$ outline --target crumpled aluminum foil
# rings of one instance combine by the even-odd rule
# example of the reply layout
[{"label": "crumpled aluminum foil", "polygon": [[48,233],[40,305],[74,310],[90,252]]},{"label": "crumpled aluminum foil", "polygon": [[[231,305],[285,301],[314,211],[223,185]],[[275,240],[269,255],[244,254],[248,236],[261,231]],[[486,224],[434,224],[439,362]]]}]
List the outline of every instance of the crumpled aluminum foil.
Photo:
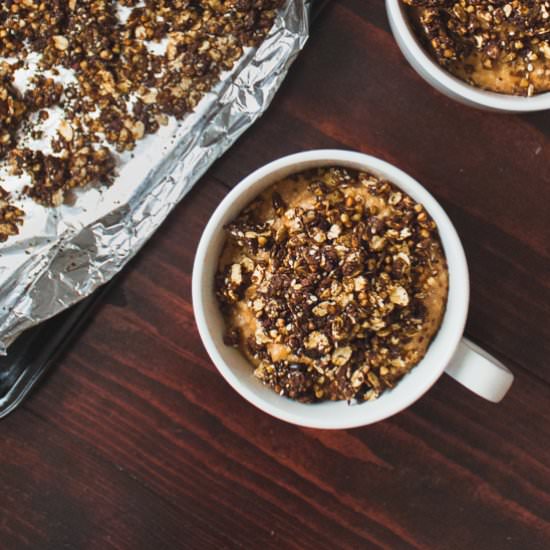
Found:
[{"label": "crumpled aluminum foil", "polygon": [[107,189],[92,189],[79,193],[75,204],[48,210],[37,205],[25,204],[26,217],[22,235],[0,246],[0,354],[6,354],[8,346],[25,330],[57,314],[89,295],[119,272],[153,234],[170,212],[215,161],[264,113],[285,77],[290,66],[308,38],[311,0],[290,0],[278,16],[270,33],[258,49],[249,51],[230,74],[202,100],[196,111],[179,124],[173,121],[158,133],[141,141],[131,155],[123,158],[115,184]]}]

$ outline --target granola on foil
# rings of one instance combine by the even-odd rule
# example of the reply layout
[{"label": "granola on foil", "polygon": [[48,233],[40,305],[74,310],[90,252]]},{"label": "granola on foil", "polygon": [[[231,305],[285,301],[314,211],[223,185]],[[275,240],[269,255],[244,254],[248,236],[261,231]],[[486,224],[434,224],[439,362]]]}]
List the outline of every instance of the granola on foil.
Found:
[{"label": "granola on foil", "polygon": [[29,0],[22,2],[2,2],[0,13],[0,242],[0,309],[0,354],[24,330],[45,320],[87,296],[113,276],[127,263],[211,164],[264,112],[308,36],[309,1],[305,0],[97,0],[44,2]]}]

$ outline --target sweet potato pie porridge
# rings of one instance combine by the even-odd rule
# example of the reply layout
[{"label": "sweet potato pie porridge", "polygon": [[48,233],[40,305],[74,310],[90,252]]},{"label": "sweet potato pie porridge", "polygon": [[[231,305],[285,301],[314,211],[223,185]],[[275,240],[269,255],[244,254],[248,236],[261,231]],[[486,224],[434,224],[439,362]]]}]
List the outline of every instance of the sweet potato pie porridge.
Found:
[{"label": "sweet potato pie porridge", "polygon": [[289,177],[269,187],[226,227],[227,238],[220,260],[215,284],[217,296],[226,321],[225,343],[238,348],[253,366],[255,376],[278,393],[305,402],[332,400],[372,400],[395,384],[423,358],[442,321],[447,301],[448,279],[446,261],[435,223],[423,207],[391,183],[367,173],[336,167],[311,170]]},{"label": "sweet potato pie porridge", "polygon": [[413,25],[427,48],[439,63],[451,73],[463,80],[480,88],[505,94],[529,96],[550,91],[550,0],[402,0],[409,8],[409,12]]}]

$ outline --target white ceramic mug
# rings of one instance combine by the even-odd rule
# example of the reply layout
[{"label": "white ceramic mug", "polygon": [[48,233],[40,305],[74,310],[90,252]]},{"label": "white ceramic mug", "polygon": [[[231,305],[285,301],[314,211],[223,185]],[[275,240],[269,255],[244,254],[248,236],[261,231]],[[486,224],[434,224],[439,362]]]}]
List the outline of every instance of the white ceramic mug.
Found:
[{"label": "white ceramic mug", "polygon": [[487,110],[506,112],[529,112],[546,110],[550,109],[550,93],[544,93],[529,97],[514,96],[487,91],[477,88],[455,77],[439,65],[429,54],[418,40],[406,13],[406,7],[401,0],[386,0],[386,8],[389,21],[393,34],[399,47],[407,60],[420,76],[440,92],[462,103]]},{"label": "white ceramic mug", "polygon": [[[257,170],[237,185],[216,209],[205,229],[198,247],[193,270],[192,293],[194,312],[200,335],[208,353],[220,372],[234,389],[250,402],[262,410],[280,419],[303,426],[318,428],[349,428],[370,424],[396,414],[416,401],[446,372],[474,392],[491,401],[497,402],[505,395],[513,381],[512,373],[496,360],[462,337],[468,310],[469,294],[469,279],[465,255],[459,238],[449,218],[431,194],[412,178],[397,168],[383,161],[361,153],[336,150],[318,150],[291,155],[275,161]],[[304,404],[279,395],[261,383],[253,374],[253,367],[238,350],[223,343],[224,323],[215,295],[214,280],[221,251],[226,239],[223,227],[238,216],[241,210],[268,186],[285,177],[307,169],[322,166],[340,166],[368,172],[392,182],[424,206],[437,224],[448,265],[449,287],[447,307],[440,329],[423,359],[391,390],[386,391],[376,400],[349,406],[346,401]]]}]

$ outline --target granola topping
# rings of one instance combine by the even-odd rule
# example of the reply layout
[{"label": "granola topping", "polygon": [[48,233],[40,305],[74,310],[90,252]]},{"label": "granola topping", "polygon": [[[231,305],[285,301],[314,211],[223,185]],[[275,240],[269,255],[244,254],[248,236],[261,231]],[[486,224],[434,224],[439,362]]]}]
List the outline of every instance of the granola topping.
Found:
[{"label": "granola topping", "polygon": [[11,204],[10,199],[10,194],[0,186],[0,242],[4,242],[11,236],[17,234],[19,230],[18,227],[22,224],[23,213],[20,209]]},{"label": "granola topping", "polygon": [[550,0],[402,0],[410,9],[411,18],[428,48],[440,64],[456,76],[478,87],[501,93],[529,96],[550,90]]},{"label": "granola topping", "polygon": [[336,167],[307,171],[279,182],[260,195],[226,228],[227,241],[221,256],[216,281],[216,293],[226,321],[225,344],[239,348],[252,364],[257,377],[279,394],[305,402],[329,400],[372,400],[394,385],[421,360],[439,328],[445,309],[448,285],[446,262],[435,223],[422,206],[392,184],[367,173]]}]

